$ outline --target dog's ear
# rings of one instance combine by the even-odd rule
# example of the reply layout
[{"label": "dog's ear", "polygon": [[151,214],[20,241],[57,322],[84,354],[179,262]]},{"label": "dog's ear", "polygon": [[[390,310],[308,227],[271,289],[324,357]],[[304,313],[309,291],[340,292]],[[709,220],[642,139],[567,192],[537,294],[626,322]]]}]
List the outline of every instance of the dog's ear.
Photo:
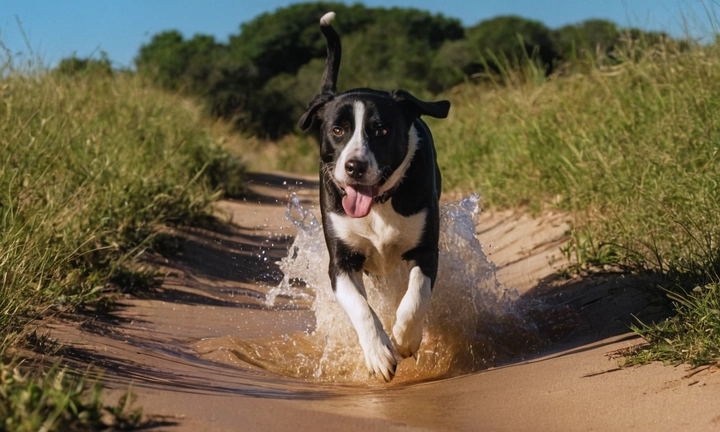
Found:
[{"label": "dog's ear", "polygon": [[449,112],[450,106],[450,101],[445,100],[430,102],[421,101],[407,91],[401,90],[396,90],[391,93],[391,97],[398,102],[407,107],[411,114],[417,117],[422,115],[426,115],[437,118],[446,118]]},{"label": "dog's ear", "polygon": [[323,93],[318,95],[309,103],[306,111],[301,117],[298,122],[298,127],[303,131],[308,130],[313,124],[318,117],[318,115],[322,108],[333,98],[333,94]]}]

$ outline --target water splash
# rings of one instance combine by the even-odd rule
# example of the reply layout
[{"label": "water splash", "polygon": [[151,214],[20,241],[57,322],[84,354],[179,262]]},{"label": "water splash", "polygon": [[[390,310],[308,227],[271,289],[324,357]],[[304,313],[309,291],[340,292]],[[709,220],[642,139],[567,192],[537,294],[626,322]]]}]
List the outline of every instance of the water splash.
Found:
[{"label": "water splash", "polygon": [[[424,330],[423,341],[415,358],[405,359],[399,365],[394,382],[421,381],[464,374],[480,370],[514,357],[536,351],[543,342],[535,325],[517,291],[498,282],[494,264],[488,261],[475,235],[480,213],[479,195],[474,194],[460,201],[443,204],[441,208],[440,258],[438,273]],[[336,302],[327,272],[329,260],[321,225],[311,211],[302,207],[297,196],[292,195],[285,217],[297,228],[297,235],[286,257],[279,264],[283,277],[281,283],[267,291],[268,307],[310,303],[315,316],[315,326],[304,332],[277,335],[263,340],[247,341],[231,336],[224,342],[230,346],[226,351],[234,364],[242,361],[278,374],[322,382],[375,382],[368,375],[355,331],[345,313]],[[365,284],[369,302],[387,330],[392,329],[396,309],[407,287],[409,266],[403,262],[396,271],[385,277],[365,275]]]}]

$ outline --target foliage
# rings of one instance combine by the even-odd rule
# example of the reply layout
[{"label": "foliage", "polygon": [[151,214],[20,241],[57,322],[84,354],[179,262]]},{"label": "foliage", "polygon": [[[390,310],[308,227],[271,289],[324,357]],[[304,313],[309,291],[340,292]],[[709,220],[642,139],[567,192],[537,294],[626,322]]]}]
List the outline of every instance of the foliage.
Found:
[{"label": "foliage", "polygon": [[214,64],[216,60],[221,58],[226,48],[215,42],[213,36],[197,35],[186,42],[178,31],[166,31],[154,36],[149,44],[142,46],[135,62],[138,72],[144,75],[149,76],[158,84],[164,88],[172,90],[184,89],[190,92],[202,92],[203,88],[197,85],[219,79],[217,68]]},{"label": "foliage", "polygon": [[609,21],[597,19],[587,20],[575,25],[568,25],[553,31],[552,35],[553,43],[557,51],[562,58],[566,60],[570,60],[586,58],[596,58],[603,54],[611,53],[621,37],[620,30],[615,23]]},{"label": "foliage", "polygon": [[[720,165],[718,161],[720,137],[720,53],[718,46],[686,48],[674,44],[645,46],[637,40],[615,49],[619,57],[635,60],[612,66],[601,66],[583,73],[545,81],[517,80],[505,88],[465,87],[457,94],[450,119],[432,124],[438,144],[438,155],[446,187],[482,191],[487,207],[527,206],[538,212],[549,206],[573,213],[575,217],[574,242],[567,252],[579,256],[581,265],[621,265],[628,271],[651,271],[662,276],[678,303],[679,316],[656,327],[641,328],[641,333],[651,341],[653,357],[703,363],[717,361],[720,329],[716,319],[717,290],[713,288],[720,279]],[[703,287],[690,295],[684,294],[696,286]]]},{"label": "foliage", "polygon": [[288,7],[279,9],[273,13],[265,13],[248,22],[241,25],[240,34],[229,37],[230,54],[241,63],[252,63],[257,69],[258,78],[261,83],[276,75],[283,73],[293,74],[302,66],[313,58],[322,57],[325,53],[325,41],[318,28],[319,18],[330,10],[335,10],[339,17],[345,17],[333,23],[337,30],[346,34],[361,30],[373,20],[371,11],[360,5],[347,6],[339,3],[329,3],[319,2],[292,5]]},{"label": "foliage", "polygon": [[[513,16],[496,17],[465,30],[457,20],[411,8],[368,8],[360,4],[320,3],[294,4],[263,15],[241,25],[239,34],[230,36],[229,44],[217,43],[212,37],[197,35],[186,41],[178,31],[167,31],[154,36],[149,44],[143,46],[136,60],[138,72],[165,88],[203,97],[213,115],[229,120],[245,131],[264,137],[276,139],[293,131],[297,119],[317,91],[326,53],[325,42],[318,28],[318,18],[331,9],[338,13],[333,24],[343,38],[343,65],[338,88],[371,87],[385,89],[404,88],[422,97],[429,97],[462,82],[491,74],[505,74],[532,59],[541,75],[551,73],[559,62],[586,58],[599,52],[609,53],[623,36],[613,23],[595,19],[553,31],[539,22]],[[645,35],[632,29],[634,39]]]},{"label": "foliage", "polygon": [[82,73],[87,74],[91,74],[112,75],[112,71],[111,62],[107,54],[103,52],[101,58],[98,60],[90,58],[81,59],[74,56],[68,58],[62,59],[56,68],[56,73],[67,75],[73,75]]},{"label": "foliage", "polygon": [[526,19],[515,16],[502,16],[490,20],[484,21],[469,29],[467,39],[469,46],[475,51],[474,60],[486,64],[493,70],[497,71],[502,67],[509,64],[512,69],[516,69],[529,59],[536,60],[541,68],[545,69],[548,73],[552,72],[554,61],[559,57],[552,40],[550,29],[540,22]]}]

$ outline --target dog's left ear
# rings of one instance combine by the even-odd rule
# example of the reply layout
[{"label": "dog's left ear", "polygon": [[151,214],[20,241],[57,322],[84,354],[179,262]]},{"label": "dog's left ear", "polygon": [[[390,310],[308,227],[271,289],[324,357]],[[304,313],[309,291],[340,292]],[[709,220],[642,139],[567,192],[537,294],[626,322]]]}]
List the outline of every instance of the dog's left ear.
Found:
[{"label": "dog's left ear", "polygon": [[308,130],[313,124],[317,118],[320,111],[333,97],[333,95],[328,93],[321,93],[314,98],[308,105],[306,112],[302,115],[298,122],[298,127],[303,131]]},{"label": "dog's left ear", "polygon": [[396,90],[391,93],[391,98],[406,106],[414,116],[419,117],[422,115],[426,115],[437,118],[446,118],[449,112],[450,106],[450,101],[445,100],[430,102],[421,101],[405,90]]}]

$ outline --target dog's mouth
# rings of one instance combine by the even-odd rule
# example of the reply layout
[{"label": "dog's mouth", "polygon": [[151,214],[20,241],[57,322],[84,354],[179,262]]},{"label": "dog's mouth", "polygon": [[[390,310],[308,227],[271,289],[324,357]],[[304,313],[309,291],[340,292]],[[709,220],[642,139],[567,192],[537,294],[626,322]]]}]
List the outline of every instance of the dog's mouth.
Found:
[{"label": "dog's mouth", "polygon": [[363,185],[357,184],[353,185],[347,184],[344,187],[345,195],[342,199],[342,204],[344,209],[348,216],[355,218],[361,218],[368,215],[372,207],[375,198],[378,194],[379,189],[379,185]]}]

